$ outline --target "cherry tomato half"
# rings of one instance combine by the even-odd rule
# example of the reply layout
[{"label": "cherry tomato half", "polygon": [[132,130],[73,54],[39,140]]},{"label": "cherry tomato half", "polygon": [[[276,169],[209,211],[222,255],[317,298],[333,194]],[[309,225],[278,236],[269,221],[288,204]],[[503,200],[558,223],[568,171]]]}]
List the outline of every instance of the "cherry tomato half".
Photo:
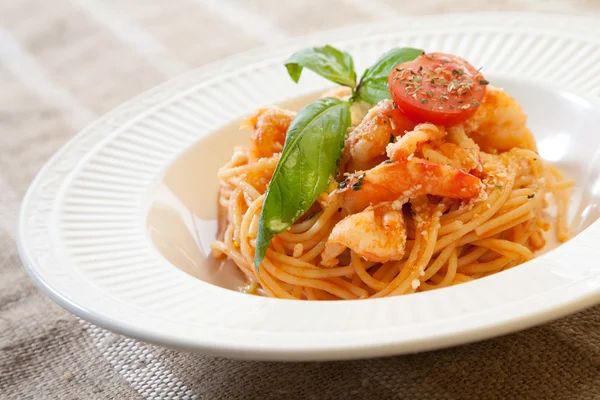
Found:
[{"label": "cherry tomato half", "polygon": [[454,125],[464,121],[475,113],[485,95],[487,82],[481,73],[466,61],[459,57],[443,53],[426,53],[412,61],[400,64],[393,69],[388,78],[388,84],[391,96],[395,104],[403,111],[406,116],[416,122],[429,122],[440,125]]}]

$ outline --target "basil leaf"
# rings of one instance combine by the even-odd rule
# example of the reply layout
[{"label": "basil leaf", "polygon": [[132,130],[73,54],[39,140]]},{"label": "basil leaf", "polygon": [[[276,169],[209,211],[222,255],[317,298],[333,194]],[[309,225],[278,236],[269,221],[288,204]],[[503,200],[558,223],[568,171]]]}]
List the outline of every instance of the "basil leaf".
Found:
[{"label": "basil leaf", "polygon": [[352,58],[347,52],[343,52],[331,46],[327,45],[326,46],[309,48],[298,51],[291,56],[285,61],[285,65],[291,78],[297,83],[304,67],[329,80],[339,84],[353,88],[356,86],[356,73],[354,69],[354,63]]},{"label": "basil leaf", "polygon": [[297,115],[289,127],[281,156],[267,190],[260,217],[254,262],[257,271],[264,257],[271,239],[288,228],[311,207],[318,195],[327,189],[330,177],[335,174],[346,134],[351,121],[349,103],[333,98],[321,98],[307,105]]},{"label": "basil leaf", "polygon": [[358,85],[355,93],[353,97],[354,100],[360,99],[372,104],[375,104],[382,100],[390,97],[388,86],[388,77],[392,69],[399,64],[413,60],[425,52],[421,50],[412,48],[394,48],[381,56],[371,67],[365,70]]}]

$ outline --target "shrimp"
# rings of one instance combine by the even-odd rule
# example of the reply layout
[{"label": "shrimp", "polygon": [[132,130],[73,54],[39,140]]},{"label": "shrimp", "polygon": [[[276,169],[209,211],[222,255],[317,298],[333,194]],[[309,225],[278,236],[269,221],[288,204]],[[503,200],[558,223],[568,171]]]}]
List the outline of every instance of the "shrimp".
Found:
[{"label": "shrimp", "polygon": [[476,197],[483,188],[480,178],[450,166],[429,162],[417,157],[411,157],[398,161],[389,160],[365,172],[358,174],[356,173],[341,183],[335,193],[339,198],[342,208],[348,213],[354,213],[363,210],[371,204],[376,204],[401,199],[409,199],[415,196],[428,194],[453,198],[465,199]]},{"label": "shrimp", "polygon": [[449,165],[457,169],[471,173],[481,173],[483,168],[478,156],[475,156],[465,149],[453,143],[446,142],[434,145],[425,144],[422,149],[423,158],[439,164]]},{"label": "shrimp", "polygon": [[386,150],[388,157],[393,160],[399,160],[403,158],[406,158],[415,153],[420,145],[426,142],[439,140],[443,139],[446,134],[445,128],[428,123],[424,123],[416,126],[412,131],[408,132],[394,143],[387,144]]},{"label": "shrimp", "polygon": [[[478,148],[474,144],[476,152],[470,150],[471,145],[467,142],[461,139],[461,143],[466,145],[470,148],[464,148],[460,145],[449,141],[442,142],[442,139],[448,139],[445,128],[428,123],[416,125],[413,131],[408,132],[394,143],[390,143],[386,149],[387,154],[390,159],[397,161],[411,156],[418,152],[425,158],[439,164],[450,165],[455,168],[468,172],[472,171],[477,172],[481,172],[482,168],[478,153]],[[457,139],[455,133],[451,139]],[[468,141],[473,141],[464,135]]]},{"label": "shrimp", "polygon": [[250,160],[256,160],[262,158],[271,156],[282,151],[286,136],[287,131],[296,114],[297,113],[287,110],[274,106],[260,108],[248,117],[242,122],[241,126],[253,130],[250,140]]},{"label": "shrimp", "polygon": [[493,87],[488,87],[484,99],[475,114],[462,124],[467,135],[471,137],[485,152],[492,153],[507,151],[516,147],[536,151],[535,140],[532,133],[526,126],[527,116],[518,102],[504,91]]},{"label": "shrimp", "polygon": [[359,213],[350,215],[346,217],[336,224],[327,240],[325,248],[321,255],[323,266],[335,266],[338,262],[337,257],[348,248],[367,260],[375,262],[385,262],[402,259],[404,254],[407,235],[401,208],[403,206],[387,203],[376,206],[372,206]]},{"label": "shrimp", "polygon": [[411,131],[416,124],[406,118],[402,112],[394,106],[390,100],[383,100],[373,107],[369,111],[355,129],[350,132],[345,142],[344,150],[342,159],[344,165],[348,165],[348,171],[367,169],[373,167],[385,159],[386,147],[395,136],[402,135],[407,131]]}]

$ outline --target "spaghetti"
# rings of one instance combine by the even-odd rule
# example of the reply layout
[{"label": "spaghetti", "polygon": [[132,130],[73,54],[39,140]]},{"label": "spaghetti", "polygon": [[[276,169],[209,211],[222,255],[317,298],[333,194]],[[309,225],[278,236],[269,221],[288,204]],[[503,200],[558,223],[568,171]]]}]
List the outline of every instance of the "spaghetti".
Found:
[{"label": "spaghetti", "polygon": [[[322,300],[331,299],[353,299],[399,295],[444,287],[472,280],[507,269],[533,258],[533,252],[542,248],[545,242],[542,232],[549,229],[551,222],[545,212],[548,194],[556,203],[556,229],[558,240],[565,241],[569,236],[567,218],[568,190],[575,183],[563,179],[559,171],[538,159],[537,154],[529,150],[519,150],[507,165],[497,161],[501,156],[487,155],[484,167],[490,169],[484,199],[463,205],[461,201],[445,199],[436,203],[426,196],[418,197],[402,210],[407,223],[406,257],[399,261],[380,263],[365,261],[353,251],[349,251],[347,265],[328,268],[319,265],[319,257],[335,224],[340,221],[339,203],[333,202],[322,206],[319,202],[314,212],[274,239],[259,272],[253,266],[254,246],[264,194],[244,178],[254,170],[273,169],[278,157],[265,158],[248,165],[244,150],[238,149],[231,162],[224,166],[219,173],[221,188],[219,199],[221,224],[224,228],[221,239],[212,244],[216,256],[224,255],[234,261],[251,282],[258,282],[259,293],[278,298]],[[537,177],[517,165],[524,159],[529,159],[543,172]]]}]

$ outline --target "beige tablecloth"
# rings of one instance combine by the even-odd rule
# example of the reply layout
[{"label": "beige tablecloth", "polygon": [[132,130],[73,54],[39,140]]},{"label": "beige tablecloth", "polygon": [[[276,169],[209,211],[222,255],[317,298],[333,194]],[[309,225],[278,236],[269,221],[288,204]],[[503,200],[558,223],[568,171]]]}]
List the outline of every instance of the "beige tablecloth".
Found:
[{"label": "beige tablecloth", "polygon": [[169,350],[127,339],[81,321],[54,304],[36,288],[23,269],[15,247],[17,207],[25,191],[38,169],[57,149],[86,124],[136,94],[172,76],[233,53],[302,34],[400,15],[456,11],[499,10],[600,14],[600,1],[459,0],[411,1],[379,0],[376,5],[366,0],[307,1],[175,0],[0,0],[0,399],[118,399],[141,398],[168,399],[365,399],[406,398],[442,399],[451,398],[600,398],[600,306],[553,323],[497,339],[441,351],[385,359],[324,363],[255,363],[207,357]]}]

